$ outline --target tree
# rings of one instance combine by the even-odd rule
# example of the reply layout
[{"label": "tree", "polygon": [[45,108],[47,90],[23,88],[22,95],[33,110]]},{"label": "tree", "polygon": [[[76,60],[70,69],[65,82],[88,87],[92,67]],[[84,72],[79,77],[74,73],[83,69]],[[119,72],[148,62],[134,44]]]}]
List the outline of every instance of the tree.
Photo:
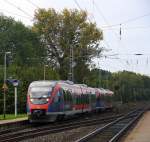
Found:
[{"label": "tree", "polygon": [[[5,53],[3,52],[10,51],[11,51],[13,58],[14,63],[18,65],[33,65],[33,63],[35,64],[31,58],[33,59],[38,58],[44,54],[44,51],[40,45],[40,43],[37,34],[30,29],[31,28],[26,27],[20,22],[15,21],[13,18],[1,15],[0,18],[0,47],[1,55]],[[0,56],[0,63],[3,64],[3,56]],[[29,60],[30,58],[30,62]],[[36,63],[38,63],[37,61]]]},{"label": "tree", "polygon": [[[40,35],[41,41],[45,47],[45,48],[47,52],[47,57],[46,57],[49,64],[54,68],[60,69],[59,70],[59,72],[61,76],[61,79],[67,79],[69,67],[69,59],[70,47],[73,47],[74,53],[74,61],[76,65],[75,70],[76,75],[75,73],[76,80],[81,81],[83,78],[83,76],[78,77],[78,76],[82,71],[82,69],[88,69],[89,63],[91,63],[93,57],[100,54],[102,52],[102,48],[99,45],[103,37],[102,31],[101,30],[97,28],[95,23],[87,22],[87,13],[84,11],[79,11],[75,9],[73,10],[69,10],[65,9],[61,12],[57,12],[53,9],[47,9],[49,10],[42,9],[38,9],[35,13],[35,19],[33,29],[35,31]],[[80,72],[78,71],[80,66]],[[86,73],[85,71],[84,74]]]}]

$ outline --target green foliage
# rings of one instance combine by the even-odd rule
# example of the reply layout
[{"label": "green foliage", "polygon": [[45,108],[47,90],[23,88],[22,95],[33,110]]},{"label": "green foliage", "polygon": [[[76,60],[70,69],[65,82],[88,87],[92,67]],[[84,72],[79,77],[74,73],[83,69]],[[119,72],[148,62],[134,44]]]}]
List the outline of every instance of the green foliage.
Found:
[{"label": "green foliage", "polygon": [[[40,45],[40,42],[36,33],[31,30],[31,29],[24,26],[21,22],[17,22],[13,19],[9,17],[4,16],[0,16],[0,47],[1,55],[4,55],[4,52],[11,51],[11,55],[13,59],[14,64],[19,65],[32,65],[33,63],[35,64],[31,59],[35,58],[40,59],[40,57],[44,55],[44,51]],[[0,56],[0,64],[3,64],[3,58],[5,56]],[[40,61],[39,59],[38,61]]]},{"label": "green foliage", "polygon": [[[14,79],[18,79],[20,82],[19,86],[18,87],[18,112],[21,113],[25,113],[26,111],[26,100],[27,90],[29,85],[32,81],[39,80],[43,80],[43,66],[27,67],[19,67],[15,65],[11,65],[11,66],[7,68],[7,74],[8,78],[10,76],[14,78]],[[8,88],[9,88],[7,92],[6,93],[6,107],[7,105],[6,112],[9,113],[14,113],[14,88],[12,84],[8,84]],[[46,79],[49,80],[59,80],[59,76],[55,70],[53,70],[49,67],[47,67],[46,70]],[[3,111],[3,91],[4,90],[0,89],[0,115]],[[0,72],[0,86],[2,89],[3,79],[3,72]]]},{"label": "green foliage", "polygon": [[49,64],[54,68],[59,70],[59,73],[61,77],[61,79],[67,79],[69,67],[69,59],[70,49],[71,45],[73,47],[74,55],[74,60],[76,64],[75,71],[75,75],[76,81],[82,81],[84,76],[83,75],[78,77],[79,70],[80,68],[80,73],[83,74],[88,70],[89,64],[92,60],[91,59],[102,52],[102,48],[99,47],[100,41],[103,37],[102,31],[96,27],[96,24],[87,22],[87,13],[84,11],[79,11],[75,9],[73,10],[64,9],[63,11],[59,12],[57,12],[53,9],[38,9],[38,10],[35,14],[35,20],[33,30],[37,32],[40,36],[42,42],[47,52],[47,56]]},{"label": "green foliage", "polygon": [[[19,118],[26,118],[27,120],[27,115],[25,114],[18,114],[16,118],[14,114],[6,114],[6,116],[5,120],[7,120]],[[3,120],[4,119],[3,115],[0,115],[0,120]]]},{"label": "green foliage", "polygon": [[87,79],[86,82],[89,86],[98,87],[108,88],[114,91],[114,100],[117,101],[123,101],[123,103],[137,101],[150,100],[150,78],[147,76],[142,75],[131,72],[126,71],[114,73],[112,73],[102,70],[96,69],[92,69],[94,70],[91,70]]}]

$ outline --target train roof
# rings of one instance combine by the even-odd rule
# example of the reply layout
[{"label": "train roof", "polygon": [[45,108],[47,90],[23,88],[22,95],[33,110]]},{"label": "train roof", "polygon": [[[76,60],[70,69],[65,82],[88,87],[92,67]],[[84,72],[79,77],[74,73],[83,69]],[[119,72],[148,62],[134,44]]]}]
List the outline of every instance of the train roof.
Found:
[{"label": "train roof", "polygon": [[49,87],[53,87],[57,84],[61,84],[62,86],[62,84],[69,85],[73,85],[74,83],[70,81],[66,80],[68,81],[61,80],[57,81],[59,80],[40,80],[38,81],[34,81],[30,83],[29,87],[43,87],[41,86],[45,87],[45,86]]},{"label": "train roof", "polygon": [[76,91],[74,90],[78,91],[76,89],[80,88],[84,89],[81,91],[85,91],[93,93],[92,94],[96,92],[97,91],[102,93],[103,94],[108,94],[106,93],[111,94],[113,94],[113,92],[107,89],[99,88],[95,88],[89,87],[85,84],[75,84],[71,81],[65,80],[67,81],[61,80],[41,80],[37,81],[33,81],[32,83],[30,83],[29,87],[53,87],[57,84],[59,84],[62,88],[66,90],[71,89],[73,92],[73,90]]},{"label": "train roof", "polygon": [[29,87],[36,87],[40,86],[41,88],[41,86],[45,87],[43,86],[51,87],[56,85],[57,81],[51,81],[45,80],[42,80],[38,81],[34,81],[31,83],[30,83]]}]

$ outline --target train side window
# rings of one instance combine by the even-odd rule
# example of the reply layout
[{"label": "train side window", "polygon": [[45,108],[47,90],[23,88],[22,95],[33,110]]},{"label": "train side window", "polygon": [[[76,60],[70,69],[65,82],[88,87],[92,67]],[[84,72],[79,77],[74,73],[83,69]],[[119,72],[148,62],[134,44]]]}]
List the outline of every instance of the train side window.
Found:
[{"label": "train side window", "polygon": [[86,104],[86,97],[84,93],[83,95],[83,99],[82,103],[85,104]]},{"label": "train side window", "polygon": [[72,96],[70,92],[68,91],[64,91],[64,101],[67,103],[72,103]]},{"label": "train side window", "polygon": [[77,95],[76,98],[76,104],[79,104],[79,95]]},{"label": "train side window", "polygon": [[69,101],[71,104],[73,100],[72,97],[72,92],[70,91],[68,91],[69,97]]},{"label": "train side window", "polygon": [[68,103],[70,102],[70,98],[69,91],[66,91],[66,95],[67,97],[66,98],[68,99],[66,99]]},{"label": "train side window", "polygon": [[66,91],[63,90],[64,98],[64,102],[67,102],[67,96]]},{"label": "train side window", "polygon": [[78,104],[81,104],[81,96],[79,94],[78,99]]},{"label": "train side window", "polygon": [[87,93],[86,96],[86,104],[89,104],[89,98]]},{"label": "train side window", "polygon": [[72,99],[73,104],[76,104],[76,94],[73,94]]}]

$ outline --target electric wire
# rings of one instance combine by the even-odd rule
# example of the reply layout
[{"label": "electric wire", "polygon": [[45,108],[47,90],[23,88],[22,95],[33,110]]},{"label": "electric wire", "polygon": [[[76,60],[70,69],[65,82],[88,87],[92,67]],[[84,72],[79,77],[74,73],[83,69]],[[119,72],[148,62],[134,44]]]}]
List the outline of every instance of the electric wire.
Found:
[{"label": "electric wire", "polygon": [[[107,47],[110,48],[110,46],[107,40],[105,39],[103,39],[104,42]],[[92,0],[93,9],[93,13],[94,13],[94,0]],[[93,14],[92,14],[94,18],[94,19],[96,23],[96,20],[94,14]]]},{"label": "electric wire", "polygon": [[[141,30],[145,29],[149,29],[150,28],[150,24],[149,26],[142,26],[128,27],[122,27],[123,30],[132,30],[141,29]],[[113,28],[109,27],[111,28],[103,28],[104,31],[109,30],[118,30],[118,28]]]},{"label": "electric wire", "polygon": [[[94,2],[96,1],[93,1],[93,3],[95,6],[98,12],[99,12],[103,19],[105,23],[109,26],[110,25],[108,21],[104,15],[102,11],[99,6]],[[118,38],[120,38],[116,32],[114,32],[114,35]],[[103,30],[103,27],[102,28]]]},{"label": "electric wire", "polygon": [[25,11],[19,7],[7,0],[3,0],[4,2],[12,6],[13,7],[14,7],[26,15],[32,18],[33,20],[33,17]]},{"label": "electric wire", "polygon": [[28,2],[32,5],[38,9],[41,8],[36,4],[31,1],[32,0],[27,0],[27,2]]},{"label": "electric wire", "polygon": [[11,12],[3,9],[0,9],[0,12],[1,10],[3,14],[4,12],[2,11],[5,11],[7,13],[18,16],[24,18],[29,19],[31,17],[21,15],[16,13]]},{"label": "electric wire", "polygon": [[[77,0],[74,0],[75,3],[77,7],[81,10],[82,10],[82,9],[79,4]],[[106,46],[109,48],[110,48],[110,46],[108,42],[104,39],[102,40],[104,41]],[[88,16],[87,18],[90,23],[91,21],[89,17]],[[96,21],[94,15],[92,14],[95,21]]]},{"label": "electric wire", "polygon": [[119,26],[121,23],[123,25],[129,23],[143,18],[146,17],[150,16],[150,11],[149,13],[139,16],[129,19],[125,21],[121,22],[117,24],[111,25],[102,26],[102,28],[113,27]]}]

